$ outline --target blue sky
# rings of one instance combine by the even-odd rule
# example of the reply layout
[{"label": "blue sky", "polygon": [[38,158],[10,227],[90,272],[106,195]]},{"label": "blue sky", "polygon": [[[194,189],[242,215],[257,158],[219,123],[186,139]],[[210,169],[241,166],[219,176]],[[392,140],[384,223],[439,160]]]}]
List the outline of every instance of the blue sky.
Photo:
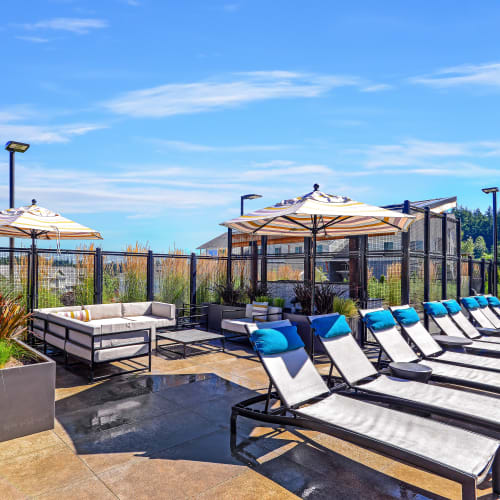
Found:
[{"label": "blue sky", "polygon": [[[43,205],[103,232],[103,249],[122,249],[127,243],[148,242],[155,251],[166,251],[174,247],[190,250],[222,231],[217,224],[239,214],[239,195],[254,192],[264,195],[264,199],[246,202],[249,209],[308,192],[316,181],[324,191],[380,205],[457,194],[460,204],[485,209],[490,200],[479,188],[500,183],[500,104],[500,2],[483,0],[480,10],[475,2],[439,1],[412,2],[256,0],[86,0],[3,0],[0,36],[3,55],[0,109],[0,141],[17,140],[32,143],[28,153],[17,156],[16,205],[26,204],[34,197]],[[1,158],[0,206],[8,206],[7,152]]]}]

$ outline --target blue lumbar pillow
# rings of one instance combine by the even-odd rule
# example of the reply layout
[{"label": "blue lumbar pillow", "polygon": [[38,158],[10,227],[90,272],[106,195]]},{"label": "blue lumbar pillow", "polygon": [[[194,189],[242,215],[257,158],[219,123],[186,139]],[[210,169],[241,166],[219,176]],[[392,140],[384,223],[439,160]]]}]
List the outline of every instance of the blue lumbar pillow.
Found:
[{"label": "blue lumbar pillow", "polygon": [[483,296],[476,296],[474,297],[481,308],[487,307],[488,305],[488,300]]},{"label": "blue lumbar pillow", "polygon": [[392,328],[397,325],[392,315],[389,311],[383,310],[381,311],[375,311],[368,313],[364,316],[363,320],[370,329],[374,331],[378,331]]},{"label": "blue lumbar pillow", "polygon": [[314,319],[311,324],[314,329],[316,335],[318,335],[324,338],[328,338],[350,334],[351,330],[348,324],[344,315],[334,314],[336,315],[332,315]]},{"label": "blue lumbar pillow", "polygon": [[419,322],[420,319],[415,309],[410,307],[410,308],[395,309],[392,313],[399,323],[405,326],[410,326]]},{"label": "blue lumbar pillow", "polygon": [[442,303],[438,302],[424,302],[423,305],[424,305],[424,309],[426,313],[432,315],[430,316],[441,317],[445,316],[449,313],[448,312],[446,308]]},{"label": "blue lumbar pillow", "polygon": [[283,326],[285,327],[280,327],[265,329],[258,329],[251,334],[250,339],[255,350],[260,353],[265,355],[276,354],[294,350],[304,347],[304,343],[298,334],[296,326]]},{"label": "blue lumbar pillow", "polygon": [[461,312],[461,308],[457,301],[452,299],[444,301],[442,303],[445,307],[449,313],[453,315],[458,313]]},{"label": "blue lumbar pillow", "polygon": [[500,305],[500,301],[497,297],[493,296],[488,296],[487,299],[489,305],[495,307],[499,307]]},{"label": "blue lumbar pillow", "polygon": [[479,305],[477,301],[474,297],[466,297],[461,299],[462,304],[469,310],[475,310],[479,308]]}]

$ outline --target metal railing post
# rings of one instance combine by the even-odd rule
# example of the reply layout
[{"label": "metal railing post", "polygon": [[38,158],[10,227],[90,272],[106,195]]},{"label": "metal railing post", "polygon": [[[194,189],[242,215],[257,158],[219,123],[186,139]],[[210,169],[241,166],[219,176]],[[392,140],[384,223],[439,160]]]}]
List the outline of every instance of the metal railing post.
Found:
[{"label": "metal railing post", "polygon": [[190,305],[196,305],[197,297],[196,298],[197,284],[197,259],[195,253],[191,253],[190,260]]},{"label": "metal railing post", "polygon": [[459,301],[461,296],[461,272],[462,268],[461,263],[462,265],[461,258],[461,223],[460,219],[457,219],[456,224],[456,238],[457,246],[456,250],[457,264],[457,301]]},{"label": "metal railing post", "polygon": [[304,283],[309,283],[311,280],[311,237],[304,237],[304,270],[303,275],[304,279]]},{"label": "metal railing post", "polygon": [[148,250],[147,257],[147,266],[146,287],[146,291],[147,301],[154,301],[154,256],[152,250]]},{"label": "metal railing post", "polygon": [[468,265],[469,285],[469,296],[472,296],[473,294],[473,281],[472,283],[473,277],[473,260],[471,255],[469,255],[468,258]]},{"label": "metal railing post", "polygon": [[447,221],[447,215],[443,213],[442,220],[442,270],[441,274],[442,294],[442,299],[448,299],[447,274],[447,250],[448,244]]},{"label": "metal railing post", "polygon": [[261,239],[261,250],[262,248],[261,257],[261,282],[263,287],[267,288],[267,236],[262,236]]},{"label": "metal railing post", "polygon": [[96,248],[94,255],[94,304],[102,304],[103,298],[103,279],[102,252],[101,248]]},{"label": "metal railing post", "polygon": [[226,280],[228,287],[232,282],[232,229],[228,227],[227,238],[228,242],[227,243],[227,265]]},{"label": "metal railing post", "polygon": [[[410,300],[410,229],[407,231],[402,233],[401,239],[402,251],[401,278],[401,305],[409,304]],[[410,214],[410,202],[405,199],[403,207],[403,213]]]},{"label": "metal railing post", "polygon": [[250,275],[252,295],[253,295],[252,300],[255,299],[255,295],[257,290],[258,278],[258,247],[256,241],[251,241],[251,270]]},{"label": "metal railing post", "polygon": [[[424,219],[424,302],[428,302],[430,299],[430,208],[425,206]],[[428,316],[424,311],[424,323],[427,330],[429,329],[429,320]]]}]

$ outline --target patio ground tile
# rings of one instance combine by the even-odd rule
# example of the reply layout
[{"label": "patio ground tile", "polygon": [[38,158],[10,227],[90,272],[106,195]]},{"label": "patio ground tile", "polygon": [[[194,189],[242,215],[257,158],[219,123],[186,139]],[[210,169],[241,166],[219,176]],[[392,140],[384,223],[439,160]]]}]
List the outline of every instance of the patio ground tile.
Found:
[{"label": "patio ground tile", "polygon": [[297,499],[298,497],[284,488],[262,475],[252,470],[248,470],[247,472],[231,479],[212,488],[197,496],[196,498],[202,500],[214,499],[223,500],[232,500],[236,499],[243,500],[276,500]]},{"label": "patio ground tile", "polygon": [[14,486],[0,475],[0,486],[1,496],[2,500],[25,500],[27,499],[26,495],[22,493],[19,489]]},{"label": "patio ground tile", "polygon": [[57,446],[64,447],[64,444],[52,430],[42,432],[6,441],[0,443],[0,462],[22,456],[23,455],[32,453],[45,448]]},{"label": "patio ground tile", "polygon": [[118,498],[105,486],[103,482],[96,477],[73,483],[65,487],[53,490],[35,497],[38,500],[62,500],[66,499],[79,500],[109,500]]},{"label": "patio ground tile", "polygon": [[34,495],[65,486],[77,481],[92,477],[92,473],[80,459],[67,447],[56,447],[45,448],[34,453],[21,456],[1,463],[1,476],[26,495]]}]

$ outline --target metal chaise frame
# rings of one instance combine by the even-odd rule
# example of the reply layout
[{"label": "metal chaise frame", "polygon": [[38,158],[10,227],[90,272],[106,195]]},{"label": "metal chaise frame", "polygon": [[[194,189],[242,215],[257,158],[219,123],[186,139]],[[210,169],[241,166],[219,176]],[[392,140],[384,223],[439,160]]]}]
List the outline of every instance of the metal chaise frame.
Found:
[{"label": "metal chaise frame", "polygon": [[[239,450],[237,442],[237,417],[243,417],[257,421],[280,426],[291,426],[324,433],[378,453],[406,464],[443,477],[461,484],[462,488],[462,500],[477,500],[476,481],[473,476],[433,460],[421,456],[404,449],[385,443],[362,434],[327,423],[305,418],[296,414],[294,410],[299,406],[320,400],[323,398],[314,398],[288,408],[283,403],[284,399],[276,387],[276,392],[271,391],[274,385],[271,377],[262,360],[260,353],[257,354],[270,380],[268,394],[261,394],[238,403],[232,407],[230,421],[230,447],[233,454],[238,454]],[[492,474],[493,492],[500,494],[500,447],[497,451],[491,467]],[[269,410],[270,400],[273,396],[281,402],[280,407]],[[250,407],[261,402],[266,402],[264,411]],[[478,484],[484,480],[487,475],[486,472]],[[343,395],[352,396],[352,394],[342,392]]]}]

